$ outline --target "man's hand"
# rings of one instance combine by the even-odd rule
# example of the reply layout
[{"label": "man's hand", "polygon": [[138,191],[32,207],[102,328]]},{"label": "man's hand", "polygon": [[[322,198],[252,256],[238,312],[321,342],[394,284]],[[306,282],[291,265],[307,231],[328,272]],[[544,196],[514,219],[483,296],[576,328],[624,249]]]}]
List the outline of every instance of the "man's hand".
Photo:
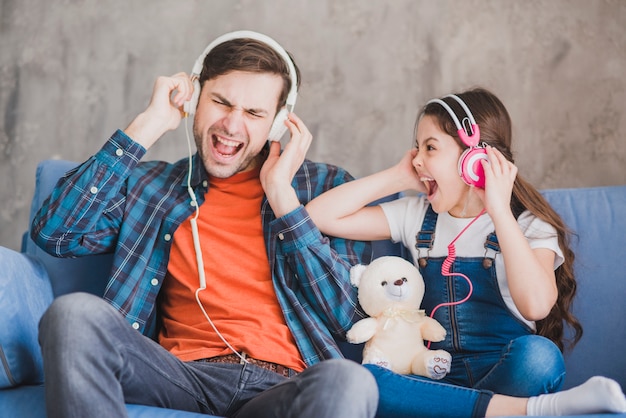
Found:
[{"label": "man's hand", "polygon": [[182,110],[184,102],[190,100],[194,89],[193,84],[186,73],[182,72],[169,77],[163,76],[158,77],[154,85],[150,103],[146,110],[137,116],[126,129],[124,133],[148,150],[166,131],[177,129],[184,115]]},{"label": "man's hand", "polygon": [[274,142],[270,143],[270,152],[261,170],[260,177],[261,183],[270,204],[277,217],[281,217],[297,208],[300,204],[291,183],[295,174],[302,164],[312,141],[312,136],[305,124],[294,113],[290,113],[285,123],[290,131],[291,137],[282,154],[280,152],[280,142]]}]

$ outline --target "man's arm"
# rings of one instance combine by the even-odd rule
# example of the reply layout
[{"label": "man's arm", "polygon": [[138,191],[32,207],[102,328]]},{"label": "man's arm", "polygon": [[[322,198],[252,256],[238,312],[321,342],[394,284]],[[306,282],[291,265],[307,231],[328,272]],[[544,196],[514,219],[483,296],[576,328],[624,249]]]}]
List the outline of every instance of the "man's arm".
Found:
[{"label": "man's arm", "polygon": [[312,141],[312,136],[307,127],[295,114],[291,113],[286,124],[292,136],[281,154],[279,143],[271,143],[269,155],[261,170],[261,181],[269,203],[277,219],[270,224],[270,247],[274,246],[280,257],[284,256],[286,264],[270,259],[274,274],[290,288],[299,290],[315,313],[335,336],[344,337],[347,330],[358,320],[365,317],[357,302],[356,289],[350,284],[349,271],[354,264],[369,264],[372,256],[370,242],[352,241],[322,235],[303,205],[328,189],[351,180],[351,176],[343,170],[333,166],[304,162],[305,156]]},{"label": "man's arm", "polygon": [[79,256],[112,251],[116,241],[123,206],[126,200],[124,186],[125,181],[147,150],[167,131],[178,127],[183,116],[181,109],[185,100],[189,100],[193,91],[193,86],[188,76],[183,72],[170,77],[160,77],[156,80],[149,106],[131,122],[124,132],[118,131],[110,138],[100,151],[84,163],[61,178],[50,196],[44,203],[33,221],[31,236],[38,245],[50,253],[59,256]]},{"label": "man's arm", "polygon": [[113,251],[125,201],[124,182],[141,157],[145,154],[145,149],[118,130],[105,144],[101,150],[84,163],[64,175],[57,183],[50,196],[46,199],[33,220],[31,231],[31,237],[40,247],[49,253],[57,256],[70,257],[109,252]]},{"label": "man's arm", "polygon": [[371,246],[369,242],[347,240],[323,235],[311,219],[303,205],[328,188],[336,186],[352,179],[348,172],[333,166],[305,162],[303,167],[295,177],[294,184],[297,188],[297,197],[303,203],[291,212],[271,223],[271,231],[279,257],[284,263],[277,261],[274,271],[285,282],[288,287],[301,293],[308,305],[334,335],[343,338],[347,330],[357,321],[366,316],[359,307],[356,288],[351,285],[349,278],[350,268],[356,264],[368,264],[372,257]]},{"label": "man's arm", "polygon": [[153,91],[150,103],[146,110],[137,116],[125,130],[126,134],[146,149],[148,149],[165,133],[170,130],[174,130],[179,126],[184,114],[182,110],[184,102],[190,100],[193,92],[193,85],[188,75],[181,72],[169,77],[162,76],[158,77],[154,85]]}]

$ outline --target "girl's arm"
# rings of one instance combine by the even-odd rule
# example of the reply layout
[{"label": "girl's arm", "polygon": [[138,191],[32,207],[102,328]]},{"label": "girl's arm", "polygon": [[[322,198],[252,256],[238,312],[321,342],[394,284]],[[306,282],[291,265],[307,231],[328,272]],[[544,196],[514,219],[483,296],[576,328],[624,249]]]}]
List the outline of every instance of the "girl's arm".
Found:
[{"label": "girl's arm", "polygon": [[504,262],[508,283],[512,298],[520,312],[527,320],[537,321],[546,317],[556,302],[558,294],[554,269],[555,254],[552,250],[544,249],[532,249],[529,244],[511,210],[510,205],[513,183],[517,174],[517,167],[509,161],[498,151],[490,147],[486,150],[490,161],[484,164],[486,180],[486,186],[484,190],[477,190],[483,200],[487,211],[494,223]]},{"label": "girl's arm", "polygon": [[306,208],[313,221],[324,234],[357,240],[377,240],[390,238],[390,229],[382,209],[378,206],[367,206],[369,203],[392,194],[411,189],[420,190],[421,186],[411,162],[417,150],[412,150],[407,152],[403,158],[398,164],[380,172],[343,184],[324,193],[307,204]]}]

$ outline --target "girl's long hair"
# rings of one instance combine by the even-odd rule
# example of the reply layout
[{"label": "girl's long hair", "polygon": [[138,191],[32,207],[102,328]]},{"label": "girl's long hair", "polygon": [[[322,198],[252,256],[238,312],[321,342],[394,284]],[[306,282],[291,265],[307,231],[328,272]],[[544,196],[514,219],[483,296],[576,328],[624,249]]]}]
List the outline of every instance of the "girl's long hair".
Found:
[{"label": "girl's long hair", "polygon": [[[571,307],[577,288],[573,267],[574,254],[569,245],[571,232],[560,217],[536,188],[518,174],[512,187],[511,208],[516,219],[526,209],[538,218],[552,225],[556,230],[559,246],[563,252],[564,262],[555,271],[558,294],[557,301],[546,318],[536,321],[537,333],[550,339],[563,351],[566,346],[572,347],[581,339],[583,331],[581,324],[571,312]],[[466,103],[473,115],[480,129],[480,140],[485,143],[499,150],[509,161],[514,162],[511,150],[512,134],[512,126],[510,117],[502,102],[492,93],[480,87],[456,95]],[[441,129],[454,138],[463,148],[467,147],[458,136],[456,126],[447,111],[439,104],[433,103],[426,105],[419,114],[418,121],[424,115],[434,116]],[[466,114],[459,104],[451,98],[444,99],[462,121]],[[573,330],[572,339],[566,339],[564,329],[566,324]]]}]

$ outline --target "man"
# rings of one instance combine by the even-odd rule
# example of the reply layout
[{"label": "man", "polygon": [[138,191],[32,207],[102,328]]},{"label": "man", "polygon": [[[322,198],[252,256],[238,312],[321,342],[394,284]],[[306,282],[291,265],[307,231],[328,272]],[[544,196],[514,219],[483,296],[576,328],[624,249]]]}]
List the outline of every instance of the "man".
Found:
[{"label": "man", "polygon": [[[350,265],[371,260],[368,244],[323,237],[302,206],[324,190],[351,179],[341,168],[307,162],[296,168],[294,161],[302,161],[312,136],[301,120],[293,113],[278,121],[289,129],[291,138],[281,155],[279,142],[266,143],[276,114],[283,109],[299,80],[298,69],[284,50],[264,35],[246,32],[243,37],[228,35],[210,45],[200,59],[202,68],[196,85],[185,73],[157,78],[149,106],[123,131],[117,131],[94,156],[61,179],[33,222],[33,239],[50,253],[65,257],[111,252],[116,256],[103,300],[92,295],[72,294],[57,298],[41,320],[40,333],[46,383],[47,410],[50,417],[126,416],[125,403],[145,404],[217,415],[244,417],[374,416],[378,395],[374,379],[356,363],[343,359],[334,341],[363,316],[348,278]],[[163,162],[138,162],[144,154],[166,131],[177,128],[184,116],[183,107],[191,100],[188,111],[194,112],[193,131],[198,152],[192,157],[170,164]]]}]

